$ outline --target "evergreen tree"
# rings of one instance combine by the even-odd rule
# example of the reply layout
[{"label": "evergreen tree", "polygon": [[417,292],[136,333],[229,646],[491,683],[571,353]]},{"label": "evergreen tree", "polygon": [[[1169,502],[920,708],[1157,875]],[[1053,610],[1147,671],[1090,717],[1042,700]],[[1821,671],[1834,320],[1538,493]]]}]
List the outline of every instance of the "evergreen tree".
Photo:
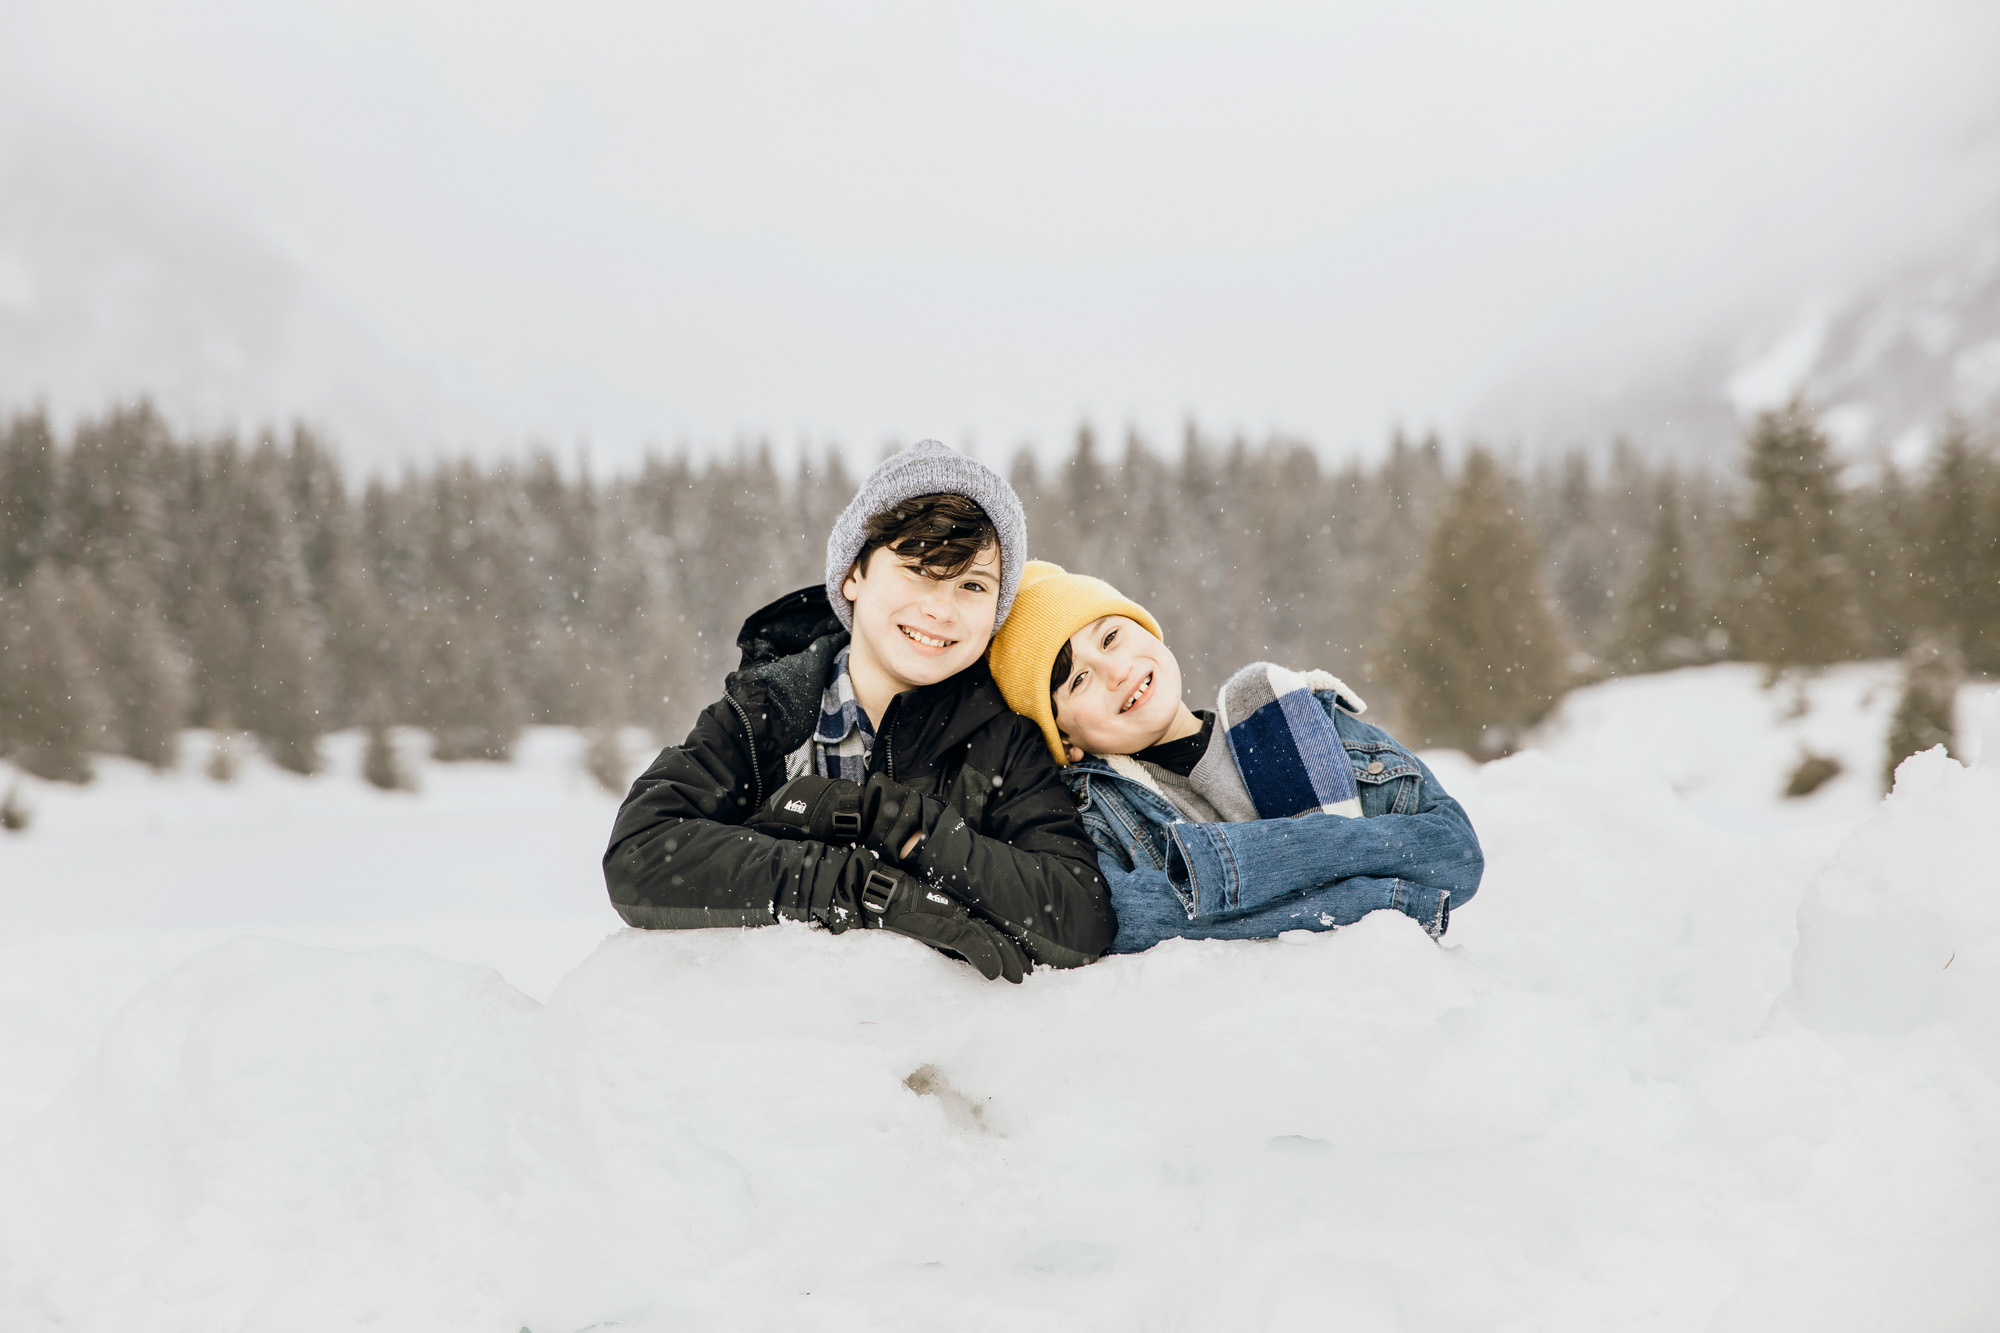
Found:
[{"label": "evergreen tree", "polygon": [[268,438],[260,443],[247,462],[233,566],[238,599],[251,609],[245,724],[259,737],[271,759],[281,767],[308,776],[319,769],[318,737],[325,729],[320,702],[324,695],[321,660],[324,631],[305,565],[302,532],[290,494],[291,463]]},{"label": "evergreen tree", "polygon": [[1855,583],[1843,549],[1840,496],[1830,444],[1804,400],[1795,399],[1785,409],[1760,413],[1747,439],[1748,509],[1738,524],[1740,562],[1735,611],[1735,635],[1749,658],[1776,666],[1824,664],[1849,659],[1857,651],[1861,637]]},{"label": "evergreen tree", "polygon": [[330,730],[369,721],[378,711],[383,724],[397,721],[391,701],[406,693],[403,644],[394,609],[354,547],[341,554],[329,571],[326,613],[325,664],[331,687],[328,699]]},{"label": "evergreen tree", "polygon": [[1922,507],[1927,539],[1918,563],[1928,622],[1938,631],[1965,645],[1971,668],[1986,672],[2000,671],[2000,469],[1990,451],[1976,448],[1962,419],[1953,416],[1942,431],[1932,458]]},{"label": "evergreen tree", "polygon": [[0,434],[0,587],[19,588],[49,549],[57,504],[58,464],[54,439],[45,412],[39,410],[15,416],[4,434]]},{"label": "evergreen tree", "polygon": [[1523,731],[1544,716],[1562,689],[1564,653],[1559,630],[1542,589],[1540,553],[1520,510],[1516,488],[1489,453],[1473,449],[1433,531],[1420,590],[1396,640],[1400,679],[1405,683],[1404,709],[1420,743],[1447,745],[1490,758],[1511,751]]},{"label": "evergreen tree", "polygon": [[584,761],[586,771],[608,792],[623,795],[629,780],[621,724],[631,715],[624,673],[613,663],[608,644],[594,635],[577,636],[581,648],[576,673],[579,718],[586,739]]},{"label": "evergreen tree", "polygon": [[1612,602],[1617,576],[1615,553],[1621,541],[1605,516],[1608,498],[1596,479],[1590,456],[1580,449],[1573,449],[1537,469],[1539,496],[1529,504],[1538,521],[1553,603],[1569,632],[1580,643],[1589,644]]},{"label": "evergreen tree", "polygon": [[1677,482],[1670,471],[1656,487],[1656,517],[1646,555],[1636,583],[1627,598],[1617,660],[1626,668],[1639,671],[1658,671],[1700,660],[1704,654],[1702,644],[1707,627],[1686,567]]},{"label": "evergreen tree", "polygon": [[422,721],[434,735],[433,759],[443,762],[508,759],[519,730],[521,707],[498,630],[489,617],[448,607],[434,607],[422,623],[424,646],[416,673]]},{"label": "evergreen tree", "polygon": [[104,575],[114,563],[128,562],[155,569],[162,561],[165,520],[158,475],[163,457],[172,451],[171,435],[151,404],[143,400],[134,406],[115,408],[103,418],[79,423],[64,464],[59,531],[60,554],[68,564]]},{"label": "evergreen tree", "polygon": [[250,709],[248,677],[254,668],[249,627],[243,611],[213,565],[203,571],[191,594],[187,620],[187,641],[193,650],[192,674],[193,700],[192,717],[196,724],[218,730],[229,728]]},{"label": "evergreen tree", "polygon": [[1888,732],[1884,787],[1893,786],[1896,767],[1906,758],[1941,744],[1949,749],[1954,745],[1956,700],[1964,671],[1958,653],[1947,641],[1929,635],[1915,644],[1905,658],[1905,683]]},{"label": "evergreen tree", "polygon": [[188,667],[161,612],[158,588],[147,572],[134,562],[120,561],[109,572],[106,605],[116,609],[100,621],[92,643],[104,694],[109,706],[114,750],[158,769],[172,768],[176,760],[179,730],[186,724],[189,706]]},{"label": "evergreen tree", "polygon": [[14,762],[30,773],[50,780],[85,783],[93,777],[89,746],[103,715],[90,658],[75,625],[76,601],[63,574],[50,564],[43,564],[30,576],[0,628],[0,727]]},{"label": "evergreen tree", "polygon": [[255,702],[252,727],[274,764],[308,777],[319,770],[321,759],[317,742],[324,729],[317,706],[319,671],[314,632],[302,610],[286,602],[268,605],[260,622],[253,657],[252,697]]},{"label": "evergreen tree", "polygon": [[1402,682],[1400,651],[1411,610],[1425,594],[1426,556],[1437,518],[1451,487],[1440,440],[1433,434],[1417,444],[1399,429],[1393,434],[1388,455],[1373,476],[1363,480],[1365,502],[1359,508],[1358,526],[1364,538],[1358,569],[1342,573],[1357,580],[1366,593],[1359,637],[1377,645],[1369,675],[1387,682]]},{"label": "evergreen tree", "polygon": [[1899,654],[1907,650],[1931,620],[1916,559],[1931,537],[1924,527],[1922,493],[1888,456],[1878,456],[1860,484],[1846,491],[1843,497],[1848,554],[1855,576],[1860,609],[1860,652],[1870,656]]},{"label": "evergreen tree", "polygon": [[38,571],[34,579],[58,590],[60,611],[80,652],[82,678],[72,684],[80,697],[89,697],[85,712],[89,721],[82,741],[89,753],[122,753],[123,748],[113,696],[116,692],[112,643],[120,613],[99,581],[86,569],[51,562]]}]

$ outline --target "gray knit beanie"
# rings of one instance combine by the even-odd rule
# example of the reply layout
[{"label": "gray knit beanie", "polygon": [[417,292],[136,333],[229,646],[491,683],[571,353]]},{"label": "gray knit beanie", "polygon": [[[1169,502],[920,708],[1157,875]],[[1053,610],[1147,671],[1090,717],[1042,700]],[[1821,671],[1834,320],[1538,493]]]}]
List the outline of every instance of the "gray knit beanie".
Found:
[{"label": "gray knit beanie", "polygon": [[959,494],[973,501],[985,512],[998,534],[1001,562],[1001,586],[998,595],[995,630],[1004,622],[1015,596],[1025,560],[1026,524],[1023,508],[1010,484],[994,471],[957,453],[935,439],[925,439],[885,460],[868,476],[833,527],[827,544],[826,589],[832,608],[844,627],[853,630],[853,607],[841,589],[865,542],[864,527],[868,519],[903,501],[925,495]]}]

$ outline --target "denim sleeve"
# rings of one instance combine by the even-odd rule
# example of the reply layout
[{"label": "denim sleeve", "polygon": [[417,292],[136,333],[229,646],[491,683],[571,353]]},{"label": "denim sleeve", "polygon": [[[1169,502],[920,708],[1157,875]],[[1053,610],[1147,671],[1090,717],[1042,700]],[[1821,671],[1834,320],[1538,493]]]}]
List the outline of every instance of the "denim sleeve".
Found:
[{"label": "denim sleeve", "polygon": [[1292,818],[1233,823],[1177,823],[1168,827],[1169,851],[1166,877],[1191,906],[1193,917],[1252,911],[1320,885],[1355,877],[1408,881],[1449,893],[1453,909],[1474,896],[1483,872],[1483,856],[1468,816],[1420,760],[1422,790],[1417,813],[1354,818],[1318,813]]},{"label": "denim sleeve", "polygon": [[1325,930],[1352,924],[1375,910],[1395,910],[1413,918],[1435,937],[1443,934],[1446,910],[1454,901],[1448,891],[1399,878],[1356,876],[1312,886],[1303,891],[1274,897],[1247,909],[1190,915],[1166,872],[1150,868],[1125,869],[1108,856],[1101,863],[1110,887],[1118,927],[1109,953],[1138,953],[1169,939],[1267,939],[1292,929]]}]

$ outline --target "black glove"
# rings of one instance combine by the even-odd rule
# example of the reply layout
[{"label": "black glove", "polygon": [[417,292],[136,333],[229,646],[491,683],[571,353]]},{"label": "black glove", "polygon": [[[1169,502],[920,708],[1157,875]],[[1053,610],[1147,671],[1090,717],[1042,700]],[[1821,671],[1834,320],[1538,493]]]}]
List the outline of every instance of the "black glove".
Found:
[{"label": "black glove", "polygon": [[[947,807],[937,798],[923,796],[877,772],[859,786],[861,831],[857,841],[885,859],[901,865],[913,865],[925,839]],[[913,837],[916,841],[906,856],[903,851]]]},{"label": "black glove", "polygon": [[801,861],[774,898],[773,911],[781,918],[813,922],[836,934],[855,927],[881,928],[907,936],[973,965],[989,980],[1002,975],[1018,983],[1032,965],[1016,940],[975,915],[949,894],[880,859],[868,849],[807,842]]},{"label": "black glove", "polygon": [[[1004,976],[1010,983],[1019,983],[1032,965],[1018,943],[996,927],[972,914],[964,905],[935,887],[927,886],[909,874],[885,863],[871,866],[861,878],[860,913],[864,924],[908,936],[948,955],[970,963],[988,980]],[[861,867],[871,858],[857,853],[851,863]]]},{"label": "black glove", "polygon": [[745,824],[746,828],[774,836],[834,843],[852,843],[863,833],[862,805],[863,787],[851,781],[804,774],[783,784]]}]

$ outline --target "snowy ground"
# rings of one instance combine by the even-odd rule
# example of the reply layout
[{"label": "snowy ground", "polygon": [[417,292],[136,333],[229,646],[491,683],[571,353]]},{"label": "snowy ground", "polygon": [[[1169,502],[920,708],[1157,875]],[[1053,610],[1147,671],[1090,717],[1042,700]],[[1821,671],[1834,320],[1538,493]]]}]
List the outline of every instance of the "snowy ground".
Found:
[{"label": "snowy ground", "polygon": [[[1007,988],[895,938],[805,930],[626,934],[604,905],[595,862],[615,803],[580,773],[575,736],[534,732],[515,766],[426,766],[420,796],[376,794],[356,779],[357,741],[339,737],[330,774],[307,782],[254,765],[226,789],[198,776],[205,738],[190,736],[188,774],[159,777],[108,761],[90,789],[23,784],[34,826],[0,841],[0,1329],[621,1329],[1987,1329],[2000,1317],[2000,691],[1971,687],[1960,703],[1971,769],[1937,753],[1911,760],[1886,803],[1876,788],[1894,668],[1862,664],[1766,692],[1755,669],[1724,665],[1610,683],[1573,696],[1534,749],[1489,767],[1432,757],[1481,830],[1490,871],[1441,949],[1400,917],[1274,942],[1180,944]],[[1843,760],[1846,774],[1803,802],[1776,797],[1802,746]]]}]

